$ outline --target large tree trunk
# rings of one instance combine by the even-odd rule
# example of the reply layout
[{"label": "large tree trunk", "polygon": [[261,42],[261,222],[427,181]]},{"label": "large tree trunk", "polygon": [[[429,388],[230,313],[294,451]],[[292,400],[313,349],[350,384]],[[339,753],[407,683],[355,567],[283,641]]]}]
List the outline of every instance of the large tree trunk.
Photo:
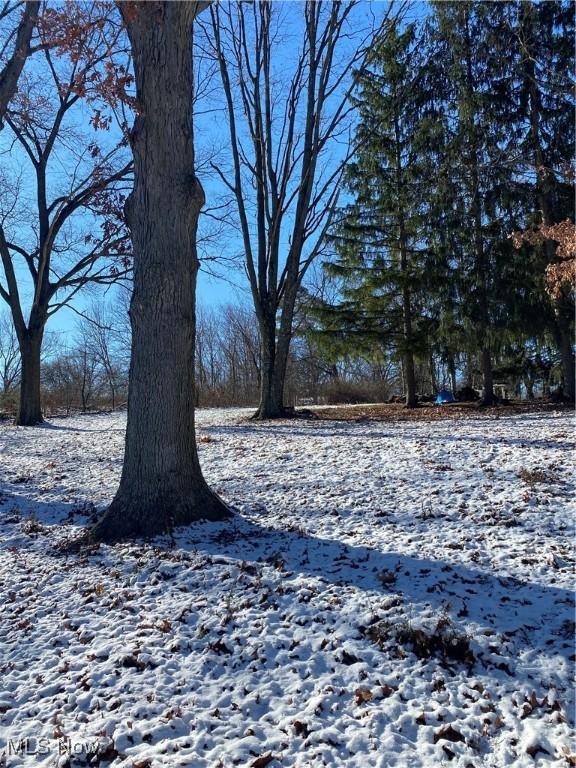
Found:
[{"label": "large tree trunk", "polygon": [[260,397],[258,408],[253,418],[259,420],[280,418],[286,414],[283,403],[285,372],[281,370],[282,366],[282,359],[278,354],[276,339],[275,316],[260,323],[261,354]]},{"label": "large tree trunk", "polygon": [[575,377],[575,362],[573,348],[573,340],[568,323],[559,323],[557,335],[558,339],[558,343],[561,359],[564,395],[566,399],[574,403],[576,386]]},{"label": "large tree trunk", "polygon": [[290,347],[293,334],[293,323],[297,289],[288,292],[284,298],[276,351],[276,364],[274,374],[274,394],[276,402],[279,403],[284,413],[286,412],[284,401]]},{"label": "large tree trunk", "polygon": [[199,519],[219,520],[231,515],[229,508],[208,488],[200,469],[195,440],[194,423],[195,388],[194,383],[195,301],[196,278],[199,265],[196,249],[197,220],[205,197],[194,171],[192,124],[192,81],[191,26],[199,4],[190,2],[152,2],[121,5],[132,47],[140,112],[132,132],[136,182],[126,211],[134,245],[134,290],[130,311],[133,340],[130,368],[126,446],[120,487],[108,511],[92,532],[96,539],[110,541],[129,536],[156,534]]},{"label": "large tree trunk", "polygon": [[483,382],[483,394],[482,405],[492,405],[495,401],[493,386],[493,372],[490,348],[484,347],[481,353],[481,359]]},{"label": "large tree trunk", "polygon": [[22,426],[33,426],[43,422],[41,403],[40,375],[41,371],[41,350],[43,333],[43,329],[34,332],[26,331],[20,341],[21,363],[20,398],[16,424]]},{"label": "large tree trunk", "polygon": [[260,400],[258,410],[254,415],[254,419],[270,419],[286,417],[293,413],[293,409],[287,409],[284,403],[285,388],[288,365],[289,353],[293,332],[293,325],[298,285],[295,277],[286,291],[283,298],[278,330],[277,329],[277,308],[272,304],[265,309],[264,316],[259,325],[261,344],[261,359]]}]

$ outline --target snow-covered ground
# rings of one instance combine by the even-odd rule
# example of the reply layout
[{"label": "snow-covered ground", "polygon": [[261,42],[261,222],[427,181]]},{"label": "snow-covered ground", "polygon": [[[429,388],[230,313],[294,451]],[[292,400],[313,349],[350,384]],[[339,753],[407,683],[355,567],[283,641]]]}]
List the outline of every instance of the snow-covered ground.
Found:
[{"label": "snow-covered ground", "polygon": [[351,766],[488,768],[576,765],[573,715],[573,421],[565,411],[429,422],[355,423],[312,421],[247,424],[245,411],[206,410],[198,413],[201,461],[209,483],[239,511],[231,523],[195,525],[153,542],[103,547],[90,554],[58,556],[51,547],[108,504],[118,483],[122,460],[124,415],[75,417],[32,430],[0,425],[0,756],[0,766],[112,765],[134,768],[187,766],[191,768]]}]

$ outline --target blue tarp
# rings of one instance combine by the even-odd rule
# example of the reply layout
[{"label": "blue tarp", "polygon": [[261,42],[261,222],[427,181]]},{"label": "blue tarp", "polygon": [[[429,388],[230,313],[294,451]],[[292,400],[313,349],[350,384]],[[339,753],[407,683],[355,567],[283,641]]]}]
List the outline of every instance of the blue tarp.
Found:
[{"label": "blue tarp", "polygon": [[435,402],[437,404],[441,404],[455,402],[454,396],[452,392],[448,390],[442,390],[438,392]]}]

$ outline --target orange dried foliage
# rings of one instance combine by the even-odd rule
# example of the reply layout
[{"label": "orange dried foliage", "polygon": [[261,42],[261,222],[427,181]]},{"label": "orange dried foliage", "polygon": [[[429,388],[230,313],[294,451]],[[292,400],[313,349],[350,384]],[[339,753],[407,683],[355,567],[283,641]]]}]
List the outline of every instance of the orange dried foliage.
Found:
[{"label": "orange dried foliage", "polygon": [[[43,45],[62,57],[66,57],[74,67],[73,83],[64,86],[90,103],[102,102],[114,111],[121,103],[136,109],[136,101],[129,91],[134,82],[133,74],[128,70],[127,57],[128,44],[123,24],[114,3],[100,1],[89,5],[67,0],[62,5],[45,8],[37,24]],[[112,121],[111,117],[103,114],[101,109],[95,109],[91,122],[95,129],[108,130]]]},{"label": "orange dried foliage", "polygon": [[514,232],[511,236],[514,247],[519,248],[525,243],[532,245],[539,245],[548,240],[554,241],[556,245],[555,254],[558,260],[546,266],[546,290],[552,298],[558,299],[567,287],[573,291],[576,278],[576,225],[567,218],[565,221],[551,225],[542,224],[533,229],[522,232]]}]

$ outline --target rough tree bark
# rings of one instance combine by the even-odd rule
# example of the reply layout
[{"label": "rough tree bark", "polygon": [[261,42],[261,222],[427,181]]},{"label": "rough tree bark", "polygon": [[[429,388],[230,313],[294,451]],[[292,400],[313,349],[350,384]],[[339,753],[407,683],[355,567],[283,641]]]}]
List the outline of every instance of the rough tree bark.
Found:
[{"label": "rough tree bark", "polygon": [[153,535],[199,519],[219,520],[232,515],[228,507],[211,491],[202,476],[197,453],[194,426],[194,403],[195,289],[199,263],[196,251],[197,222],[205,195],[195,175],[192,128],[192,20],[206,3],[182,2],[139,2],[118,4],[127,26],[133,54],[139,112],[133,131],[135,185],[126,210],[134,249],[134,290],[130,311],[133,339],[129,381],[128,418],[124,464],[119,489],[109,509],[90,534],[97,540],[111,541],[130,536]]},{"label": "rough tree bark", "polygon": [[41,407],[40,388],[41,356],[42,341],[44,328],[42,327],[33,331],[25,330],[20,341],[21,363],[21,378],[19,407],[16,424],[21,425],[32,425],[42,423],[43,419]]},{"label": "rough tree bark", "polygon": [[3,121],[10,102],[17,90],[19,78],[27,58],[30,54],[30,44],[40,5],[39,0],[29,0],[25,3],[22,17],[16,31],[14,50],[0,73],[0,131],[3,126]]},{"label": "rough tree bark", "polygon": [[267,314],[262,317],[259,324],[261,347],[260,363],[262,372],[260,390],[260,399],[258,409],[254,417],[258,419],[279,418],[284,415],[284,385],[286,362],[283,366],[277,362],[276,321],[274,315]]}]

